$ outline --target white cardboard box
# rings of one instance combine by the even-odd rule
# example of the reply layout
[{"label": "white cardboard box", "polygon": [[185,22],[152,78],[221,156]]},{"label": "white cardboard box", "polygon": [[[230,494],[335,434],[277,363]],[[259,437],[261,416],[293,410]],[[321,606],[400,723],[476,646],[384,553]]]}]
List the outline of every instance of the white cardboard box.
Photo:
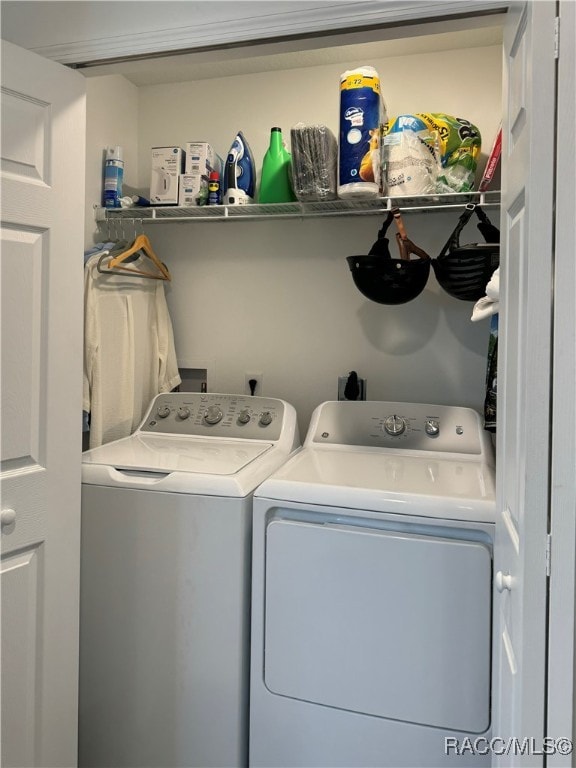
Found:
[{"label": "white cardboard box", "polygon": [[208,195],[208,177],[204,174],[198,173],[186,174],[180,175],[179,195],[178,205],[184,207],[197,206],[201,191],[206,199]]},{"label": "white cardboard box", "polygon": [[222,160],[209,143],[205,142],[188,142],[186,145],[186,153],[185,174],[203,174],[207,175],[213,170],[222,175]]},{"label": "white cardboard box", "polygon": [[179,181],[184,163],[185,154],[181,147],[155,147],[151,149],[152,159],[152,165],[150,191],[150,201],[152,205],[165,204],[178,204],[179,196]]}]

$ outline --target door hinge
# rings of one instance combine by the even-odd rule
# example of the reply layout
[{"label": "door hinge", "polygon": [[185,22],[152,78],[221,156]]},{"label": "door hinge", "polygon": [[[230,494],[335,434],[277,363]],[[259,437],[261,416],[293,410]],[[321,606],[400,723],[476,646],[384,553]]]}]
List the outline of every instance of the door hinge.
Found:
[{"label": "door hinge", "polygon": [[559,42],[560,18],[555,16],[554,25],[554,58],[557,59],[559,58]]},{"label": "door hinge", "polygon": [[546,564],[546,576],[550,578],[551,572],[551,541],[552,537],[551,534],[547,534],[546,545],[546,552],[545,556]]}]

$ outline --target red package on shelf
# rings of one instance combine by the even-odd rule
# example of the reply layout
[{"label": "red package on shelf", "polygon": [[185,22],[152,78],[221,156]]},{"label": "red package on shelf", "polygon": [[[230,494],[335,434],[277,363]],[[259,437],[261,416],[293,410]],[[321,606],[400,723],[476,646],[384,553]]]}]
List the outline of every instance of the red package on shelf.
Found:
[{"label": "red package on shelf", "polygon": [[493,178],[500,159],[502,147],[502,127],[500,126],[498,130],[479,186],[479,191],[482,192],[486,191]]}]

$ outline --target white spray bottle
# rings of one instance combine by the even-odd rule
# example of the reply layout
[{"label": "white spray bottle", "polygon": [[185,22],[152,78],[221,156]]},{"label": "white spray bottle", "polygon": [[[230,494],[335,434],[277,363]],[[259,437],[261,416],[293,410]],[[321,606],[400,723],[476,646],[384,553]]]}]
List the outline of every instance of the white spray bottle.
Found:
[{"label": "white spray bottle", "polygon": [[124,170],[123,151],[122,146],[116,146],[107,148],[104,175],[104,206],[107,208],[117,208],[121,207],[120,199],[122,195],[123,174]]}]

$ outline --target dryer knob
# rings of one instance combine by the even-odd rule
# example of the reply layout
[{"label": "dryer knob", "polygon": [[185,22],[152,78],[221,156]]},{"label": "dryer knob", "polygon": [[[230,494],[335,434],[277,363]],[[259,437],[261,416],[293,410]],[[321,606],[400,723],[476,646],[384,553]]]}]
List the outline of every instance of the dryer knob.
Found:
[{"label": "dryer knob", "polygon": [[170,410],[169,406],[165,405],[164,406],[160,406],[157,410],[157,416],[163,419],[170,415]]},{"label": "dryer knob", "polygon": [[219,406],[213,405],[208,407],[205,413],[204,418],[205,422],[209,424],[216,424],[221,421],[223,417],[223,413]]}]

